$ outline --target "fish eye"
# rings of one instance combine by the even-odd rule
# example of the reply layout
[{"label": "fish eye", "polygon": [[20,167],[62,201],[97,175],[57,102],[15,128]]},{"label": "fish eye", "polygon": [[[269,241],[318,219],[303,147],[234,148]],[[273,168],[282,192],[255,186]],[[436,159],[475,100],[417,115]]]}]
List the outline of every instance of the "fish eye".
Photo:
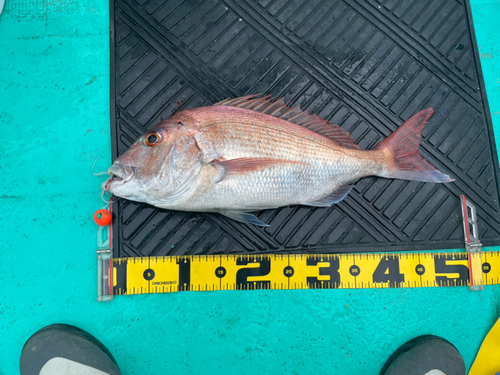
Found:
[{"label": "fish eye", "polygon": [[161,135],[158,131],[154,131],[145,136],[144,141],[147,146],[151,147],[157,145],[161,140]]}]

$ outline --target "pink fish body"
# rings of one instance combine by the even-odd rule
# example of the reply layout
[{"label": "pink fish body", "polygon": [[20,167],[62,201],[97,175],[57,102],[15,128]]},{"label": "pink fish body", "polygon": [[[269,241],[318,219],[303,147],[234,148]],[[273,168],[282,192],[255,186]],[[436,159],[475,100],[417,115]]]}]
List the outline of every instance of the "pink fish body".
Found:
[{"label": "pink fish body", "polygon": [[251,96],[223,101],[215,105],[182,111],[162,122],[141,136],[109,169],[110,179],[102,185],[114,195],[168,209],[204,212],[218,212],[239,221],[260,225],[266,225],[248,212],[290,205],[329,206],[339,202],[349,193],[355,180],[370,175],[428,182],[453,182],[418,155],[422,129],[434,111],[428,108],[416,114],[372,150],[360,150],[350,135],[342,128],[301,110],[299,106],[292,108],[286,106],[283,99],[274,102],[270,99]]}]

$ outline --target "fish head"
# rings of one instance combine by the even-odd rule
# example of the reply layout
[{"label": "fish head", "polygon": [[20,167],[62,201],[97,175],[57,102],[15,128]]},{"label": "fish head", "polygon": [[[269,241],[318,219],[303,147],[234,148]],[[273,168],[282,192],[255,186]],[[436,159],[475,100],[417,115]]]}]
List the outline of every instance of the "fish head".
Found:
[{"label": "fish head", "polygon": [[182,141],[190,130],[187,123],[190,119],[185,116],[176,115],[163,121],[143,134],[131,145],[129,149],[116,160],[108,170],[109,179],[102,184],[101,189],[109,192],[116,196],[136,201],[156,204],[160,198],[173,193],[182,181],[182,173],[179,173],[179,169],[187,168],[185,157],[179,157],[180,153],[185,152],[186,144]]}]

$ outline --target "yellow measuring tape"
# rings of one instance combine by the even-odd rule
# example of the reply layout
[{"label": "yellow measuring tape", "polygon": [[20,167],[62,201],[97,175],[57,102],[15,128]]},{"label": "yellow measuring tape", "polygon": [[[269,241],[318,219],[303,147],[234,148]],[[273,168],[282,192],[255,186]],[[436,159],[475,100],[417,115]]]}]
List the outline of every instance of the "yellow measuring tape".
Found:
[{"label": "yellow measuring tape", "polygon": [[165,293],[190,290],[197,291],[272,289],[334,289],[379,288],[432,287],[449,286],[477,286],[498,284],[500,280],[500,251],[471,254],[465,252],[447,253],[385,253],[355,254],[323,254],[220,255],[198,256],[174,256],[113,259],[110,264],[108,277],[112,284],[112,295],[125,295],[149,293]]}]

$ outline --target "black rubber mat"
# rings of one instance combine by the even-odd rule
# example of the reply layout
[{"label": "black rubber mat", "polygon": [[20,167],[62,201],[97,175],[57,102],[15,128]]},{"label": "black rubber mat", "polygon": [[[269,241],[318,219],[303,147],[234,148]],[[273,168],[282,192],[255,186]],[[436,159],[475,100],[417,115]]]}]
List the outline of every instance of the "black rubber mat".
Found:
[{"label": "black rubber mat", "polygon": [[238,223],[216,214],[176,212],[122,200],[115,206],[114,257],[130,256],[272,252],[346,252],[464,248],[459,195],[464,194],[477,206],[481,241],[486,245],[500,244],[499,170],[491,123],[473,28],[469,4],[455,0],[395,0],[375,1],[289,0],[117,0],[111,2],[112,148],[114,158],[124,152],[142,132],[179,110],[208,105],[227,98],[260,93],[281,97],[349,130],[363,149],[370,149],[422,108],[435,107],[435,113],[426,127],[420,153],[440,170],[456,179],[452,184],[432,184],[370,177],[360,180],[345,200],[329,209],[295,206],[259,212],[257,217],[272,226],[264,228]]}]

